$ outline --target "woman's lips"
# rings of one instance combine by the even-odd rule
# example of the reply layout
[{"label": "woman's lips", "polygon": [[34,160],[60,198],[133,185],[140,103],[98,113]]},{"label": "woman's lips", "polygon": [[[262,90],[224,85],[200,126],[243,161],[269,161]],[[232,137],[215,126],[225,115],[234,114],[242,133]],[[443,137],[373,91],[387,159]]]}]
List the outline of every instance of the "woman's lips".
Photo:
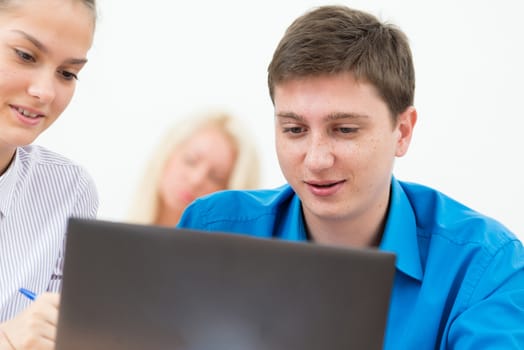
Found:
[{"label": "woman's lips", "polygon": [[16,116],[19,121],[26,125],[30,126],[34,126],[40,123],[45,115],[30,111],[23,108],[11,105],[10,107]]},{"label": "woman's lips", "polygon": [[184,203],[187,204],[191,203],[195,198],[195,197],[192,193],[185,191],[181,191],[179,194],[179,196]]}]

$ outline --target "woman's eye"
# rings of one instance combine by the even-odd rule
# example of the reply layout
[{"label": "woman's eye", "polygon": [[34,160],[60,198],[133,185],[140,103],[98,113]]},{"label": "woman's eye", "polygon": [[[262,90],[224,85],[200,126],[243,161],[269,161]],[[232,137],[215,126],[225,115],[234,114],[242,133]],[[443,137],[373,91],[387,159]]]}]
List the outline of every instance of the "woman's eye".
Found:
[{"label": "woman's eye", "polygon": [[214,173],[210,173],[208,176],[209,179],[216,185],[220,187],[223,187],[227,182],[227,178],[225,178]]},{"label": "woman's eye", "polygon": [[16,54],[24,61],[27,62],[35,62],[35,58],[30,54],[24,51],[18,49],[14,49]]},{"label": "woman's eye", "polygon": [[194,156],[190,155],[185,155],[183,158],[185,164],[190,166],[194,166],[196,163],[196,158]]},{"label": "woman's eye", "polygon": [[68,71],[62,70],[57,72],[62,75],[62,77],[66,80],[78,80],[78,76],[77,75],[73,73]]}]

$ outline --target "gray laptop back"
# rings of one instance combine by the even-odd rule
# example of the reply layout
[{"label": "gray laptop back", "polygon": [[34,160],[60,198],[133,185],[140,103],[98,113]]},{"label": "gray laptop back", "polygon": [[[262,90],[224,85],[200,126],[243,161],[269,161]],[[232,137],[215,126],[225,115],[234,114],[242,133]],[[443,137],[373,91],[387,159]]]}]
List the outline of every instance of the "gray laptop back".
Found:
[{"label": "gray laptop back", "polygon": [[385,326],[395,268],[393,254],[372,250],[355,250],[305,243],[289,242],[222,233],[211,233],[92,220],[70,219],[69,224],[57,337],[56,350],[153,350],[157,349],[198,350],[257,350],[382,349]]}]

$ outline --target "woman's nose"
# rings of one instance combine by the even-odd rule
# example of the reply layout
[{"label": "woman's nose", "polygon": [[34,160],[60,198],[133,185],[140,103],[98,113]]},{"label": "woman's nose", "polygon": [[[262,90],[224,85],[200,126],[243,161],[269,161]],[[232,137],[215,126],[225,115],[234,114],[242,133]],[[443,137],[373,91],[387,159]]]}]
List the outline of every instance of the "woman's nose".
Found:
[{"label": "woman's nose", "polygon": [[46,104],[52,102],[56,96],[56,92],[54,72],[52,73],[45,71],[40,71],[35,74],[30,83],[28,87],[27,91],[29,95],[38,99],[41,103]]},{"label": "woman's nose", "polygon": [[190,179],[189,179],[192,184],[196,186],[202,186],[207,176],[207,169],[203,166],[198,166],[193,169],[193,170],[190,175]]}]

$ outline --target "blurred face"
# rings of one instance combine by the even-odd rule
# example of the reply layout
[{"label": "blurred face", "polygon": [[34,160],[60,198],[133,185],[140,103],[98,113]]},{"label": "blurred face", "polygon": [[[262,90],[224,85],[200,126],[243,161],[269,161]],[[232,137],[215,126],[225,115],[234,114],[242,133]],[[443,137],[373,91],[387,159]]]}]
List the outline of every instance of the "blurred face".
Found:
[{"label": "blurred face", "polygon": [[26,0],[13,2],[11,8],[0,10],[0,153],[6,154],[17,146],[29,144],[55,121],[67,106],[73,95],[77,76],[86,61],[86,54],[92,43],[94,23],[92,10],[80,1],[62,0]]},{"label": "blurred face", "polygon": [[229,138],[223,132],[216,128],[206,128],[197,132],[178,147],[166,166],[160,185],[160,198],[166,208],[181,213],[189,203],[198,197],[220,190],[226,189],[235,164],[236,152]]},{"label": "blurred face", "polygon": [[408,109],[405,114],[399,115],[398,125],[393,125],[392,117],[387,107],[371,84],[361,81],[357,82],[349,72],[335,75],[299,78],[281,83],[275,87],[276,146],[278,159],[284,176],[301,199],[306,222],[328,222],[334,220],[345,220],[349,221],[361,218],[370,212],[385,211],[388,205],[391,175],[395,156],[403,156],[407,149],[416,117],[413,109]]}]

